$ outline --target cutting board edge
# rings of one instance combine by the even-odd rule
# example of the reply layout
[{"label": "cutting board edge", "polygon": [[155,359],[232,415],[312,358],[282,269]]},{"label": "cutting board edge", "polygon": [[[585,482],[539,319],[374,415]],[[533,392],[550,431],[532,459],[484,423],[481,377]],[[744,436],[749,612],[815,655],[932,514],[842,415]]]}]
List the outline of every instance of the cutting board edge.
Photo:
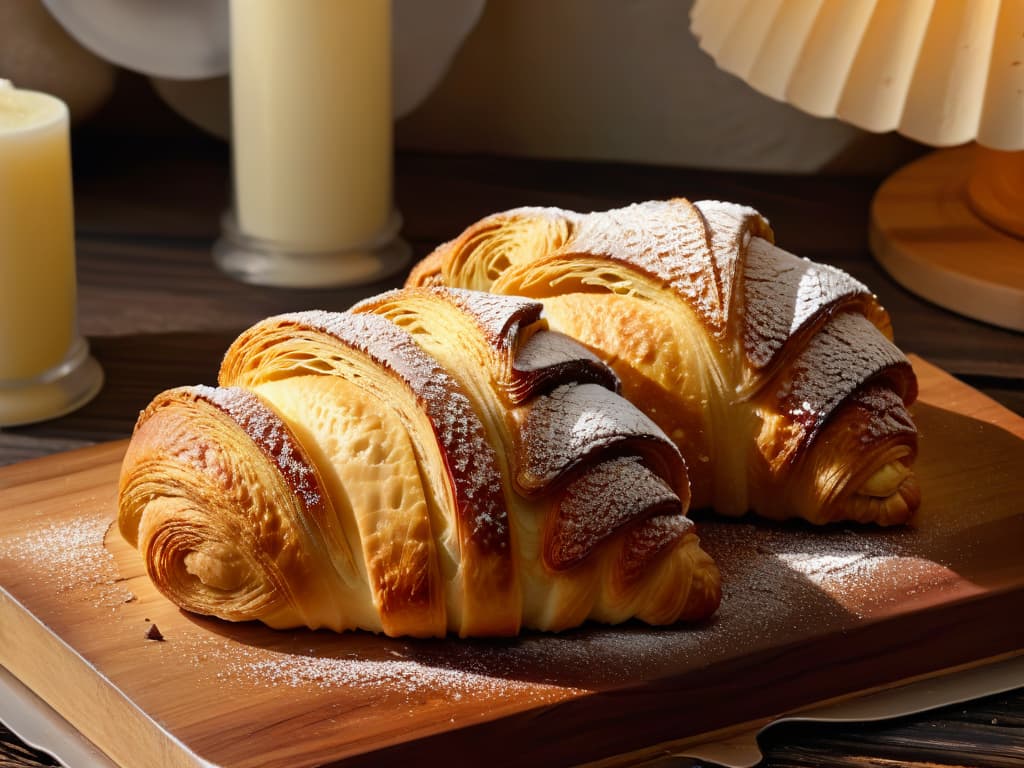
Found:
[{"label": "cutting board edge", "polygon": [[[95,709],[110,711],[109,704],[127,705],[136,720],[135,727],[143,729],[121,750],[108,751],[102,738],[98,739],[92,729],[86,731],[67,711],[75,711],[70,694],[81,689],[70,684],[63,695],[52,696],[44,678],[10,664],[8,655],[0,655],[0,663],[83,733],[121,766],[141,766],[137,754],[158,754],[162,757],[151,765],[172,768],[211,768],[216,765],[198,756],[141,710],[111,682],[100,674],[90,663],[41,622],[4,589],[0,586],[0,616],[6,619],[13,616],[40,650],[39,662],[78,666],[76,673],[87,675],[86,685],[101,681],[104,705]],[[615,760],[627,754],[632,758],[649,752],[663,755],[666,748],[676,750],[753,728],[760,728],[780,717],[797,714],[804,710],[953,673],[1024,654],[1024,647],[937,668],[925,672],[887,680],[881,684],[849,691],[805,703],[794,709],[783,708],[768,714],[662,741],[639,752],[604,752],[586,764],[592,768],[623,765]],[[493,743],[494,720],[452,731],[442,731],[424,738],[415,738],[381,747],[370,752],[347,751],[328,764],[389,765],[393,760],[412,756],[413,751],[422,752],[425,740],[463,740],[468,731],[480,731]],[[510,720],[522,721],[527,727],[545,714],[553,714],[564,706],[572,707],[574,699],[554,704],[539,705],[500,719],[505,726]],[[965,599],[964,603],[986,602],[994,598],[1012,597],[1024,601],[1022,590],[1005,590],[997,594]],[[641,682],[605,691],[608,695],[626,694],[645,685]],[[160,747],[156,752],[138,751],[130,755],[121,753],[133,749],[144,750],[151,741]],[[781,652],[799,653],[802,643],[797,643]],[[712,677],[717,677],[719,664],[706,668]],[[34,684],[41,678],[45,683],[41,687]],[[540,764],[559,764],[541,760]],[[443,752],[445,747],[433,751]]]},{"label": "cutting board edge", "polygon": [[[47,626],[0,584],[0,638],[8,641],[0,643],[0,664],[118,765],[161,768],[213,768],[213,764],[200,757],[148,715],[93,665]],[[111,712],[127,715],[127,721],[117,720],[117,738],[110,737],[104,724],[97,719]],[[18,646],[14,636],[37,651],[20,659],[8,650]],[[45,668],[63,669],[63,686],[51,683],[52,674],[44,673]],[[76,703],[89,688],[94,707],[84,709]],[[156,756],[152,762],[141,762],[139,755]]]},{"label": "cutting board edge", "polygon": [[[888,669],[905,668],[901,659],[917,660],[912,672],[887,675],[875,665],[874,647],[858,647],[856,635],[872,636],[868,626],[833,633],[846,639],[844,645],[836,646],[834,655],[822,657],[814,667],[800,670],[801,679],[822,679],[821,670],[843,674],[841,681],[808,697],[799,693],[807,688],[786,681],[789,675],[751,680],[743,676],[751,670],[764,670],[775,660],[779,670],[796,668],[786,660],[805,655],[810,639],[780,647],[766,648],[741,659],[726,660],[656,681],[638,681],[550,704],[541,704],[456,729],[435,731],[395,743],[382,743],[369,750],[348,746],[318,765],[389,766],[425,757],[455,765],[471,764],[456,755],[470,755],[498,768],[529,764],[537,766],[565,766],[608,759],[629,750],[667,742],[705,740],[709,734],[755,722],[768,722],[793,711],[933,677],[1022,652],[1015,644],[1017,636],[1008,628],[996,637],[972,632],[978,618],[990,612],[993,604],[1024,613],[1024,588],[1018,587],[967,597],[956,602],[965,614],[952,617],[942,608],[915,615],[880,619],[876,624],[925,624],[924,635],[942,631],[948,623],[954,632],[949,652],[934,661],[923,662],[916,637],[905,634],[896,654],[887,656]],[[723,675],[743,681],[738,688],[774,686],[781,679],[781,692],[797,703],[773,700],[761,711],[747,712],[737,720],[688,727],[685,713],[666,716],[667,705],[678,701],[680,694],[696,695],[715,690]],[[972,636],[979,645],[966,645],[959,641]],[[863,686],[865,669],[876,676]],[[513,755],[507,747],[512,744],[519,745]],[[729,699],[730,690],[718,692]]]}]

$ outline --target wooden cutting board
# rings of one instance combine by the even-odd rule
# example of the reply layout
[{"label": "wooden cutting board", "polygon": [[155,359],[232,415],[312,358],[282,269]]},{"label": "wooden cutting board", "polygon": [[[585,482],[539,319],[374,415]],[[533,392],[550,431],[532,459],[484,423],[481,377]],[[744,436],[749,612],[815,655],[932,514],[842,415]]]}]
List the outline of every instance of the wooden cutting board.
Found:
[{"label": "wooden cutting board", "polygon": [[[806,526],[701,518],[702,541],[721,566],[727,590],[716,619],[692,628],[590,627],[560,635],[528,634],[510,641],[404,641],[359,634],[272,630],[185,615],[163,599],[149,584],[138,557],[114,530],[116,484],[124,441],[3,468],[0,478],[0,662],[123,766],[296,766],[424,763],[514,765],[568,765],[783,713],[812,703],[1021,650],[1024,636],[1024,420],[941,371],[915,359],[922,395],[914,411],[921,435],[917,468],[925,496],[915,524],[895,531],[845,525],[817,531]],[[154,622],[165,639],[146,639]]]}]

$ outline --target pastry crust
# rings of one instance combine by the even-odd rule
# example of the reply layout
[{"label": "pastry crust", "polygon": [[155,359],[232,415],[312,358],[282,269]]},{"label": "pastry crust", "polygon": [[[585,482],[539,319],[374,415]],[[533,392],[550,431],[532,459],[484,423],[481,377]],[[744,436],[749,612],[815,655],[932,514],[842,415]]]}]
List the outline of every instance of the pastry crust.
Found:
[{"label": "pastry crust", "polygon": [[[490,216],[443,245],[413,270],[406,285],[442,284],[542,300],[550,327],[580,341],[617,372],[624,393],[673,439],[689,466],[694,505],[737,516],[750,510],[771,518],[801,517],[817,524],[846,519],[890,525],[907,521],[919,505],[920,493],[910,467],[917,451],[917,433],[905,409],[916,399],[916,380],[908,361],[893,344],[890,317],[865,286],[841,270],[802,259],[777,247],[769,223],[751,208],[721,202],[676,200],[645,202],[616,210],[586,214],[551,208],[522,208]],[[865,406],[867,393],[889,392]]]},{"label": "pastry crust", "polygon": [[657,625],[702,618],[716,610],[720,597],[718,570],[700,547],[693,523],[685,516],[690,486],[680,452],[653,421],[618,395],[616,375],[582,346],[548,328],[533,300],[434,287],[402,290],[371,298],[345,313],[305,312],[269,318],[242,333],[225,354],[217,387],[186,387],[164,393],[141,415],[122,468],[119,525],[124,537],[139,548],[155,586],[183,608],[232,620],[258,619],[276,627],[362,628],[395,636],[502,636],[528,628],[560,631],[590,619],[614,623],[637,617]]}]

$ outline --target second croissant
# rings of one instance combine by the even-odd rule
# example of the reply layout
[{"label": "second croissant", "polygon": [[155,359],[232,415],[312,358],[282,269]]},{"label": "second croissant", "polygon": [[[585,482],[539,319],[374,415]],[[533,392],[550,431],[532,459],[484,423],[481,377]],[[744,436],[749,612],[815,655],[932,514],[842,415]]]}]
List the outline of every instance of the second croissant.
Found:
[{"label": "second croissant", "polygon": [[751,511],[770,518],[800,517],[815,523],[849,520],[886,525],[905,523],[919,506],[920,492],[911,467],[917,452],[917,431],[907,409],[916,397],[917,383],[909,362],[893,343],[889,316],[865,286],[840,270],[799,258],[777,247],[767,221],[750,208],[724,202],[675,200],[643,202],[621,209],[585,214],[554,208],[523,208],[495,214],[475,223],[414,268],[407,285],[441,284],[541,299],[550,326],[578,340],[612,365],[622,381],[624,395],[639,406],[676,442],[690,469],[694,506],[736,516]]}]

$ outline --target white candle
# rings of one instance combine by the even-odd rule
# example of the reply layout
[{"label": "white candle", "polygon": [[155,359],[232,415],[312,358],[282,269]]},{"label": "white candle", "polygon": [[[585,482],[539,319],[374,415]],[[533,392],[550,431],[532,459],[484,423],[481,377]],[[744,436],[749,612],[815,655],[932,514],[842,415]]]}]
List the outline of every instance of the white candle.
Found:
[{"label": "white candle", "polygon": [[371,244],[386,229],[392,210],[391,1],[385,0],[231,0],[232,126],[236,216],[240,233],[298,251],[335,251]]},{"label": "white candle", "polygon": [[0,385],[30,380],[63,363],[75,337],[75,269],[73,213],[68,110],[63,102],[46,94],[13,88],[8,81],[0,80]]}]

